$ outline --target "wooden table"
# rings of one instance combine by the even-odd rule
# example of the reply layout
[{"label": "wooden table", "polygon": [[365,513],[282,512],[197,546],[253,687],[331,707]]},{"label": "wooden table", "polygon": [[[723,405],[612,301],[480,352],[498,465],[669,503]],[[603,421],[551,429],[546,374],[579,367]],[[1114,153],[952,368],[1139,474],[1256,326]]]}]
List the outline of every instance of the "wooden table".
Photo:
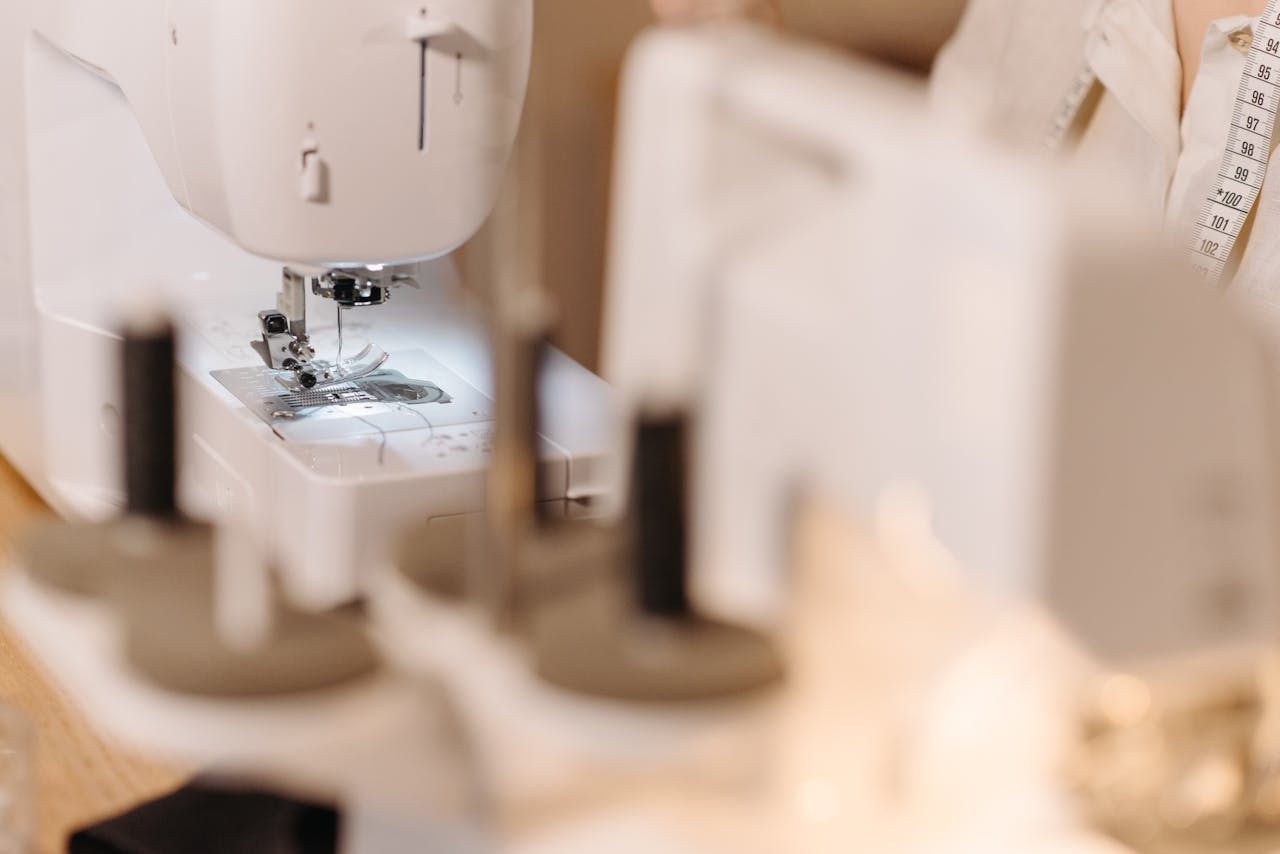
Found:
[{"label": "wooden table", "polygon": [[[20,710],[34,723],[36,738],[36,851],[42,854],[65,851],[67,835],[73,830],[182,785],[187,775],[147,761],[111,745],[95,732],[67,696],[42,672],[35,659],[5,625],[0,622],[0,702]],[[0,458],[0,565],[6,563],[16,537],[32,521],[49,514],[48,508],[6,461]]]}]

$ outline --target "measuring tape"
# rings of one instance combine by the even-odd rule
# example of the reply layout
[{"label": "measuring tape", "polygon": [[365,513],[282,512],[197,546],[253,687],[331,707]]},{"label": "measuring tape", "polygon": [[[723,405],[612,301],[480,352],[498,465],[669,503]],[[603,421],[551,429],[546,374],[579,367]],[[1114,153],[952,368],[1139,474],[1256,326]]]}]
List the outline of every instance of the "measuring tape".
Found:
[{"label": "measuring tape", "polygon": [[[1194,229],[1191,249],[1194,270],[1205,280],[1215,284],[1220,280],[1246,221],[1257,202],[1269,163],[1277,111],[1280,107],[1280,0],[1269,0],[1256,26],[1237,93],[1227,142],[1215,183],[1204,203]],[[1076,77],[1054,118],[1044,142],[1046,147],[1055,150],[1063,145],[1093,87],[1100,81],[1087,63]]]}]

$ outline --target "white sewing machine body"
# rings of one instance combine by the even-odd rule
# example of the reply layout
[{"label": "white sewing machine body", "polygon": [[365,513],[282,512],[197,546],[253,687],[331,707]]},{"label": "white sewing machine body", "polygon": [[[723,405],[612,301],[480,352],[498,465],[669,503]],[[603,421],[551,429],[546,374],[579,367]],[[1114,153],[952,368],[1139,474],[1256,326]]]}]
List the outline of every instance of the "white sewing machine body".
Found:
[{"label": "white sewing machine body", "polygon": [[[123,306],[143,298],[168,302],[185,324],[181,371],[185,426],[179,435],[183,496],[189,508],[246,525],[281,570],[295,599],[320,607],[356,594],[358,569],[380,558],[406,524],[481,509],[491,410],[488,359],[480,316],[460,293],[448,253],[475,233],[494,203],[518,125],[529,59],[531,11],[527,0],[433,4],[424,19],[417,4],[390,2],[273,5],[269,11],[254,3],[111,4],[45,1],[6,7],[1,108],[15,134],[17,172],[3,176],[7,219],[0,243],[8,272],[0,288],[6,310],[6,364],[0,448],[58,510],[77,516],[104,517],[120,505],[118,376],[114,327]],[[387,305],[345,311],[348,336],[375,342],[392,355],[385,367],[440,386],[449,401],[412,407],[371,403],[271,424],[253,413],[210,372],[263,366],[249,344],[281,281],[281,264],[315,266],[399,264],[414,274],[422,291],[399,287]],[[544,447],[549,499],[588,492],[591,464],[606,448],[608,404],[603,383],[558,353],[549,365]],[[316,346],[335,348],[333,303],[308,297]]]}]

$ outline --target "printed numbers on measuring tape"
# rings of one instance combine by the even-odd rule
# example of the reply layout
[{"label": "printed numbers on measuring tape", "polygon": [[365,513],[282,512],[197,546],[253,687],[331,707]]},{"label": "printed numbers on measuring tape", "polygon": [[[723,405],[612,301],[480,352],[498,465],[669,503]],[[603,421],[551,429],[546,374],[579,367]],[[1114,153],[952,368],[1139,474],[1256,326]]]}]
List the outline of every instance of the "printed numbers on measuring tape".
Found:
[{"label": "printed numbers on measuring tape", "polygon": [[1194,269],[1206,280],[1215,283],[1220,280],[1245,223],[1258,199],[1270,159],[1276,112],[1280,107],[1280,0],[1270,0],[1255,30],[1233,111],[1227,144],[1214,185],[1201,210],[1194,233],[1191,248]]}]

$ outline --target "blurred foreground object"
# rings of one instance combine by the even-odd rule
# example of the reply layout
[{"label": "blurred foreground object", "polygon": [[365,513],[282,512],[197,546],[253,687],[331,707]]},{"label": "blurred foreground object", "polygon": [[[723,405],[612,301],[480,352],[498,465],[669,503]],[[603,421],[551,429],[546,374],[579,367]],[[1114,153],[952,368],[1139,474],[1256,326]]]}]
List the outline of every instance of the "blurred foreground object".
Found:
[{"label": "blurred foreground object", "polygon": [[[105,729],[156,754],[211,766],[220,795],[203,797],[198,790],[151,804],[116,828],[98,828],[107,838],[132,827],[140,845],[163,844],[186,809],[204,813],[205,830],[196,836],[216,850],[274,844],[273,833],[292,834],[284,819],[303,809],[292,797],[320,803],[326,843],[350,854],[413,852],[422,837],[447,838],[452,807],[467,815],[467,773],[449,774],[448,751],[462,749],[458,738],[433,730],[431,688],[386,674],[364,621],[355,613],[304,611],[284,596],[274,568],[241,532],[191,520],[175,500],[175,427],[180,417],[176,384],[176,329],[167,315],[151,307],[127,323],[122,332],[127,512],[102,523],[49,523],[33,531],[18,556],[23,569],[6,579],[5,605],[10,619]],[[245,793],[287,796],[269,799],[279,810],[278,823]],[[428,760],[420,748],[437,737],[448,746]],[[336,829],[329,802],[342,806],[341,832]],[[445,782],[432,785],[433,774],[443,773]],[[456,790],[461,801],[445,805]]]},{"label": "blurred foreground object", "polygon": [[[1129,674],[1163,706],[1212,710],[1223,692],[1246,699],[1262,722],[1245,763],[1266,763],[1269,697],[1254,682],[1280,632],[1272,378],[1260,337],[1223,299],[1199,285],[1126,208],[1092,185],[1063,183],[927,124],[911,85],[870,67],[847,81],[810,53],[787,53],[761,32],[727,28],[715,34],[673,33],[637,47],[629,82],[615,219],[606,370],[630,419],[682,416],[696,425],[695,586],[707,603],[768,622],[787,612],[798,632],[821,623],[792,600],[806,582],[784,572],[796,512],[813,500],[836,504],[895,559],[903,598],[879,603],[893,618],[872,644],[882,658],[872,676],[843,671],[864,697],[893,683],[918,681],[882,735],[900,746],[891,799],[918,826],[946,826],[929,850],[1032,850],[1072,824],[1077,777],[1064,769],[1099,753],[1078,735],[1094,717],[1091,667]],[[1104,760],[1086,775],[1120,773],[1134,786],[1150,775],[1179,787],[1180,762],[1117,771]],[[935,673],[884,675],[899,649],[934,661]],[[912,622],[922,597],[948,600],[946,619]],[[1108,814],[1100,826],[1136,844],[1150,840]],[[847,627],[866,609],[856,598],[845,598]],[[1186,827],[1171,815],[1160,832],[1175,836]],[[797,692],[807,671],[792,657]],[[824,743],[841,740],[834,719]]]}]

